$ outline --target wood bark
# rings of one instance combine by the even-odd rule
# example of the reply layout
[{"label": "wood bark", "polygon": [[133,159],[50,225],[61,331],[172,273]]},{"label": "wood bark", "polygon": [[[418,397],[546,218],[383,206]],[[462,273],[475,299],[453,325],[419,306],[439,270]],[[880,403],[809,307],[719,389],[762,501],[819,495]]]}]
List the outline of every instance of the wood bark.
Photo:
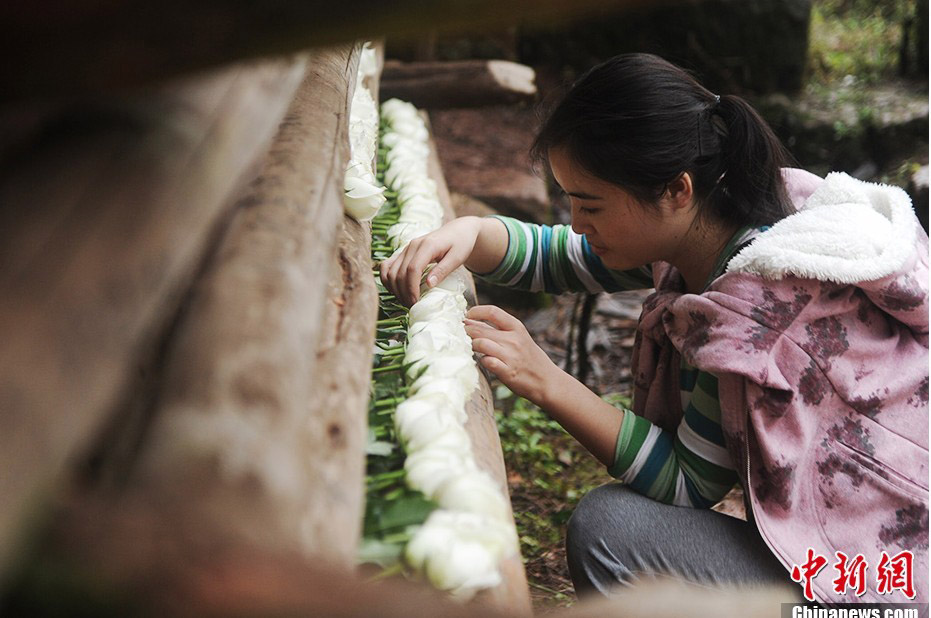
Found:
[{"label": "wood bark", "polygon": [[[168,524],[164,510],[156,516],[148,505],[126,502],[116,514],[108,505],[84,500],[68,509],[74,514],[66,527],[56,527],[49,541],[60,553],[49,555],[38,571],[44,576],[39,583],[0,608],[10,615],[67,615],[61,608],[74,612],[66,601],[80,583],[80,606],[87,615],[140,615],[207,618],[222,617],[311,616],[321,618],[440,616],[447,618],[503,618],[516,615],[506,607],[455,603],[438,590],[393,578],[375,584],[323,563],[309,563],[297,551],[273,552],[264,547],[219,544],[195,530]],[[720,590],[658,579],[641,583],[610,598],[580,600],[573,608],[552,611],[553,618],[717,618],[735,616],[750,618],[779,618],[781,603],[797,602],[797,592],[787,588],[756,588]],[[108,522],[107,534],[100,535],[101,518]],[[191,520],[183,515],[178,523]]]},{"label": "wood bark", "polygon": [[532,102],[536,97],[535,73],[531,67],[504,60],[471,60],[465,61],[403,63],[391,61],[385,65],[381,87],[383,100],[395,97],[410,102],[422,109],[460,108]]},{"label": "wood bark", "polygon": [[0,8],[0,54],[6,60],[0,67],[0,102],[25,98],[98,92],[102,89],[126,87],[234,61],[381,36],[420,38],[426,31],[465,32],[511,25],[520,22],[535,24],[560,22],[591,15],[596,11],[614,11],[646,4],[646,0],[578,0],[570,4],[560,0],[520,0],[504,3],[493,0],[439,0],[428,3],[406,0],[387,3],[375,0],[336,3],[322,0],[270,0],[260,3],[219,1],[191,3],[180,0],[168,0],[155,4],[141,0],[110,2],[79,0],[40,1],[36,3],[4,3]]},{"label": "wood bark", "polygon": [[[508,515],[513,519],[510,503],[506,472],[500,440],[494,415],[494,403],[488,380],[482,375],[479,379],[479,387],[475,390],[466,406],[468,418],[466,425],[477,465],[494,479],[503,495],[508,497]],[[500,566],[503,582],[495,588],[480,593],[475,599],[478,604],[491,606],[509,615],[530,615],[532,611],[526,574],[519,554],[505,558]],[[443,206],[446,220],[454,218],[449,191],[445,182],[435,143],[431,138],[428,166],[429,176],[435,180],[439,199]],[[476,293],[472,276],[463,266],[453,274],[467,282],[466,299],[470,307],[476,304]]]},{"label": "wood bark", "polygon": [[0,465],[0,572],[44,514],[46,501],[111,417],[138,385],[142,359],[151,355],[178,311],[179,304],[230,209],[233,194],[254,173],[253,164],[264,153],[304,71],[305,59],[295,58],[227,69],[215,74],[166,86],[139,96],[59,109],[0,172]]},{"label": "wood bark", "polygon": [[159,403],[132,490],[158,496],[156,503],[191,504],[191,517],[202,521],[203,534],[278,551],[290,550],[348,569],[354,564],[362,514],[368,386],[377,302],[368,249],[368,229],[343,215],[343,179],[349,155],[348,116],[359,52],[347,46],[312,53],[307,74],[283,122],[260,174],[240,201],[236,215],[209,269],[195,288],[185,317],[169,350]]}]

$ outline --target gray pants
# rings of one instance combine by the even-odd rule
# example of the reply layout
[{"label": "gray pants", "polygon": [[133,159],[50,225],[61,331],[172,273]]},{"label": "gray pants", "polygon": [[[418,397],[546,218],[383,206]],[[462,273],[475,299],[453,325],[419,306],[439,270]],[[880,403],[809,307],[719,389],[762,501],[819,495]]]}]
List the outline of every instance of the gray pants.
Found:
[{"label": "gray pants", "polygon": [[657,575],[673,576],[692,583],[713,586],[740,585],[779,585],[796,587],[786,570],[769,550],[753,524],[714,511],[674,506],[652,500],[623,485],[615,483],[596,488],[583,498],[569,521],[567,537],[567,555],[570,574],[579,597],[597,591],[606,595],[615,585],[629,586],[639,577]]}]

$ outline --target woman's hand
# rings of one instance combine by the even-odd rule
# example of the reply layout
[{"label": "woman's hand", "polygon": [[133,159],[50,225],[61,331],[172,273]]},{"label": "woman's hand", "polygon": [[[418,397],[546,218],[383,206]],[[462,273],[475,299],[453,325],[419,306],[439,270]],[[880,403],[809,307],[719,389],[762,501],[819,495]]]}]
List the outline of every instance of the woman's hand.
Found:
[{"label": "woman's hand", "polygon": [[413,240],[401,251],[396,253],[380,264],[380,278],[386,288],[407,306],[411,306],[419,299],[422,274],[430,263],[437,263],[428,276],[427,286],[432,288],[470,258],[482,227],[481,219],[474,217],[462,217],[453,220],[435,231]]},{"label": "woman's hand", "polygon": [[514,393],[531,401],[541,406],[547,398],[547,388],[554,383],[554,378],[562,373],[547,355],[533,340],[522,323],[516,318],[498,307],[490,305],[477,305],[466,313],[465,330],[473,340],[473,350],[483,355],[480,362]]}]

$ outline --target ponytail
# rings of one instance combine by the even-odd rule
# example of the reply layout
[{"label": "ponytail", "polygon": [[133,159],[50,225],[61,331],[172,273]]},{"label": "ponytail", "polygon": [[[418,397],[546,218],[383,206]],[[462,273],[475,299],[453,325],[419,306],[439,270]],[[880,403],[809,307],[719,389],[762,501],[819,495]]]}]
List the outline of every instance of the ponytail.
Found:
[{"label": "ponytail", "polygon": [[736,95],[724,95],[713,112],[723,120],[724,128],[722,138],[721,153],[724,172],[720,180],[721,196],[718,216],[742,223],[752,225],[771,224],[791,214],[794,210],[788,197],[781,170],[790,163],[791,157],[767,124],[746,101]]},{"label": "ponytail", "polygon": [[536,164],[546,162],[550,148],[563,146],[574,161],[592,175],[623,188],[648,207],[657,203],[670,183],[685,171],[692,176],[694,194],[702,215],[740,225],[769,225],[793,212],[780,171],[791,158],[764,121],[744,100],[736,96],[718,97],[699,84],[689,73],[652,54],[623,54],[598,65],[579,78],[549,114],[538,133],[530,153]]}]

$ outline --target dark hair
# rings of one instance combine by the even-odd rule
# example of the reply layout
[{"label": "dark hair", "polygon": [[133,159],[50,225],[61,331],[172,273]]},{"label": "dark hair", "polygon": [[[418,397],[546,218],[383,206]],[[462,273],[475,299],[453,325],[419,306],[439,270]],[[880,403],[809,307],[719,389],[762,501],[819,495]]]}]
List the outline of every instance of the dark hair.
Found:
[{"label": "dark hair", "polygon": [[550,148],[565,147],[570,158],[593,176],[622,187],[643,203],[656,204],[670,182],[686,171],[692,175],[693,190],[702,214],[742,225],[771,224],[793,212],[780,171],[792,159],[765,122],[744,99],[732,95],[717,97],[682,69],[652,54],[623,54],[594,67],[576,81],[548,115],[536,137],[530,153],[535,163],[545,162]]}]

